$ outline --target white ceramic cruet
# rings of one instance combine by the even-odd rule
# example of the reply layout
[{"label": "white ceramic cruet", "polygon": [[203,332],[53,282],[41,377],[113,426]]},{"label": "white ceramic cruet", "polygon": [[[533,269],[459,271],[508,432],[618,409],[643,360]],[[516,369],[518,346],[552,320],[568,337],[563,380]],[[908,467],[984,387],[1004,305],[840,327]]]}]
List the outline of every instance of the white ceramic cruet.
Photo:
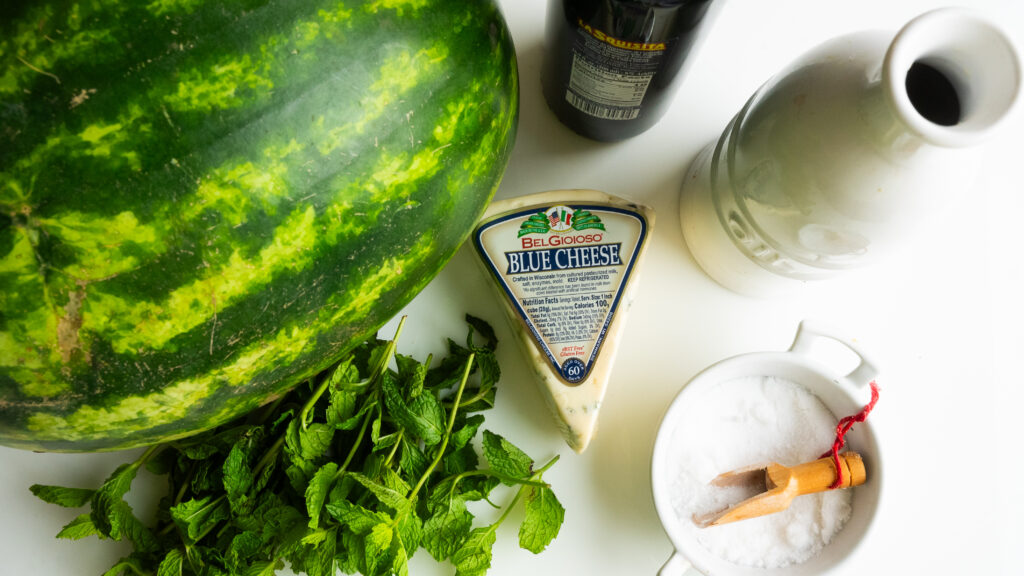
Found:
[{"label": "white ceramic cruet", "polygon": [[[681,192],[680,213],[684,239],[698,263],[715,280],[734,291],[757,296],[790,295],[818,281],[868,266],[920,239],[919,229],[926,223],[934,225],[955,196],[969,193],[985,149],[979,146],[1010,115],[1022,87],[1021,65],[1015,47],[997,27],[966,8],[947,8],[926,13],[910,21],[897,34],[869,31],[837,37],[809,51],[761,87],[731,121],[718,140],[703,150],[690,166]],[[934,108],[950,107],[955,121],[948,122]],[[921,71],[930,71],[935,82],[917,82]],[[954,230],[955,221],[937,231]]]}]

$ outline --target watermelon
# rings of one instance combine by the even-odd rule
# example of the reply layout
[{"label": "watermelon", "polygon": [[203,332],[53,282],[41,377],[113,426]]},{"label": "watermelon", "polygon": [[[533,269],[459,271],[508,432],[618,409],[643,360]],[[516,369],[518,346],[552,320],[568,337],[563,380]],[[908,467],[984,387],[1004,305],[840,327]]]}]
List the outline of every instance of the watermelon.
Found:
[{"label": "watermelon", "polygon": [[518,110],[518,82],[514,49],[502,15],[492,0],[7,0],[0,8],[0,445],[43,451],[109,451],[166,441],[208,429],[259,407],[335,362],[399,311],[436,275],[468,235],[500,182],[514,140]]}]

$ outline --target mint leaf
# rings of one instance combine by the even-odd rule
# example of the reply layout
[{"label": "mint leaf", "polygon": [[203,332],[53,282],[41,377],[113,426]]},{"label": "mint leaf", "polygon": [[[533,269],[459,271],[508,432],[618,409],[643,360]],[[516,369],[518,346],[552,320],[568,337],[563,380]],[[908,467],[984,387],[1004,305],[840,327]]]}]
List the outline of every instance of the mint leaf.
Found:
[{"label": "mint leaf", "polygon": [[424,523],[416,513],[410,513],[400,516],[397,528],[397,533],[400,539],[402,550],[414,550],[419,548],[424,535]]},{"label": "mint leaf", "polygon": [[312,529],[316,529],[319,527],[321,511],[336,478],[338,466],[335,462],[329,462],[318,469],[309,483],[305,492],[306,507],[309,517],[309,521],[308,526]]},{"label": "mint leaf", "polygon": [[377,450],[381,440],[381,434],[380,434],[383,423],[382,415],[378,413],[378,414],[373,420],[371,424],[371,442],[375,451]]},{"label": "mint leaf", "polygon": [[221,570],[213,564],[205,564],[198,576],[233,576],[235,575],[230,575],[226,572]]},{"label": "mint leaf", "polygon": [[408,564],[409,556],[406,546],[403,542],[399,542],[397,547],[392,565],[391,572],[397,576],[409,576]]},{"label": "mint leaf", "polygon": [[93,535],[103,538],[102,534],[95,527],[91,519],[90,514],[84,513],[75,518],[74,520],[63,527],[56,537],[63,539],[72,539],[76,540]]},{"label": "mint leaf", "polygon": [[484,421],[484,416],[481,414],[477,414],[464,419],[461,424],[457,424],[455,429],[448,444],[456,449],[466,446],[476,435],[480,427]]},{"label": "mint leaf", "polygon": [[103,574],[103,576],[124,576],[129,575],[134,576],[140,574],[145,574],[145,569],[139,558],[129,556],[121,559]]},{"label": "mint leaf", "polygon": [[334,423],[334,427],[339,430],[354,430],[360,426],[364,417],[368,411],[374,407],[373,403],[368,403],[360,407],[359,411],[342,421]]},{"label": "mint leaf", "polygon": [[471,444],[484,420],[484,415],[478,414],[467,417],[461,413],[457,418],[453,433],[449,441],[449,452],[445,457],[443,463],[446,474],[451,475],[478,469],[479,459],[476,450]]},{"label": "mint leaf", "polygon": [[150,553],[158,549],[158,543],[151,530],[134,515],[131,507],[121,499],[116,504],[109,518],[112,528],[111,532],[117,534],[116,539],[124,538],[131,542],[137,553]]},{"label": "mint leaf", "polygon": [[451,559],[456,568],[456,576],[481,576],[489,569],[491,562],[493,545],[496,539],[496,533],[493,527],[475,528],[470,534],[463,546],[453,554]]},{"label": "mint leaf", "polygon": [[391,517],[385,513],[372,511],[347,500],[341,500],[327,504],[326,508],[329,514],[354,533],[360,535],[366,534],[376,525],[390,521]]},{"label": "mint leaf", "polygon": [[356,473],[350,473],[349,476],[361,485],[368,489],[382,503],[398,512],[405,510],[410,508],[410,503],[404,495],[395,490],[377,482],[362,474]]},{"label": "mint leaf", "polygon": [[68,508],[75,508],[82,507],[90,501],[96,490],[77,488],[69,488],[65,487],[35,484],[30,487],[30,491],[37,497],[45,502]]},{"label": "mint leaf", "polygon": [[334,560],[337,544],[337,529],[332,529],[325,532],[317,545],[311,550],[307,550],[303,564],[304,570],[308,576],[335,576],[335,569]]},{"label": "mint leaf", "polygon": [[327,530],[317,529],[318,530],[308,531],[299,539],[300,548],[314,548],[323,542],[327,537]]},{"label": "mint leaf", "polygon": [[483,433],[483,451],[492,469],[505,476],[516,479],[527,480],[532,475],[533,460],[521,450],[500,436],[485,429]]},{"label": "mint leaf", "polygon": [[328,387],[329,399],[325,418],[327,424],[338,428],[355,414],[359,392],[354,387],[359,385],[359,370],[353,365],[351,357],[339,365],[330,375]]},{"label": "mint leaf", "polygon": [[193,493],[205,493],[224,489],[223,468],[224,466],[219,459],[211,458],[212,459],[195,462],[191,464],[192,472],[192,478],[189,486]]},{"label": "mint leaf", "polygon": [[[498,340],[492,327],[486,321],[466,313],[465,319],[471,328],[467,341],[467,347],[473,349],[479,353],[482,348],[493,352],[497,346]],[[486,339],[487,343],[481,347],[477,347],[474,342],[473,335],[474,330]]]},{"label": "mint leaf", "polygon": [[285,474],[288,479],[294,493],[304,493],[308,485],[308,481],[315,472],[315,466],[303,460],[303,465],[292,464],[285,469]]},{"label": "mint leaf", "polygon": [[181,454],[192,460],[204,460],[217,453],[219,448],[211,444],[203,444],[182,447]]},{"label": "mint leaf", "polygon": [[434,559],[441,561],[450,557],[461,547],[471,531],[473,520],[473,516],[468,512],[464,500],[460,498],[451,498],[445,506],[436,507],[435,511],[424,524],[424,537],[422,542],[423,546]]},{"label": "mint leaf", "polygon": [[142,461],[120,465],[115,471],[93,495],[90,520],[100,535],[116,540],[126,539],[133,544],[137,552],[148,553],[158,548],[157,542],[151,531],[134,516],[132,509],[122,498],[128,492],[142,462]]},{"label": "mint leaf", "polygon": [[382,391],[387,409],[398,425],[414,435],[421,438],[427,446],[433,446],[439,444],[443,438],[445,432],[444,411],[436,397],[430,392],[420,394],[407,403],[397,385],[391,378],[384,378],[382,382]]},{"label": "mint leaf", "polygon": [[[500,371],[494,353],[496,337],[484,321],[468,316],[469,330],[464,346],[448,339],[449,353],[435,366],[396,353],[394,341],[372,340],[357,346],[348,359],[306,381],[282,397],[227,425],[147,450],[137,462],[119,467],[97,490],[38,485],[31,490],[39,499],[71,508],[90,502],[93,509],[68,523],[57,536],[72,540],[92,535],[130,541],[134,551],[108,571],[108,576],[272,576],[285,565],[308,576],[334,576],[335,570],[367,576],[408,576],[410,559],[422,546],[436,559],[451,561],[460,575],[483,574],[489,566],[497,528],[513,511],[507,507],[494,525],[474,530],[467,502],[486,499],[500,481],[522,485],[514,503],[524,499],[526,508],[520,527],[520,545],[535,552],[547,547],[558,532],[565,514],[553,494],[538,480],[557,458],[535,472],[531,458],[499,436],[486,431],[482,442],[491,470],[481,470],[475,440],[485,418],[477,412],[492,407]],[[157,506],[155,532],[140,521],[124,499],[142,465],[155,474],[167,474],[167,490]],[[466,382],[467,368],[477,377]],[[397,370],[387,368],[392,357]]]},{"label": "mint leaf", "polygon": [[326,413],[326,423],[338,429],[352,429],[359,419],[355,418],[358,395],[355,391],[344,389],[337,389],[331,388],[328,407]]},{"label": "mint leaf", "polygon": [[245,515],[252,511],[253,505],[251,494],[254,488],[255,479],[252,467],[261,451],[262,441],[264,433],[261,427],[252,427],[239,437],[232,446],[222,466],[223,486],[232,510],[237,514]]},{"label": "mint leaf", "polygon": [[382,523],[373,527],[365,538],[365,556],[368,573],[366,576],[376,576],[388,573],[394,562],[395,550],[391,545],[394,538],[394,533],[390,525],[386,523]]},{"label": "mint leaf", "polygon": [[544,550],[557,535],[563,522],[565,510],[560,503],[551,489],[532,486],[528,486],[526,495],[525,516],[519,531],[519,542],[521,547],[537,554]]},{"label": "mint leaf", "polygon": [[[490,392],[500,379],[500,367],[494,353],[497,345],[497,338],[491,326],[482,320],[467,314],[466,319],[471,328],[467,337],[467,348],[475,354],[477,363],[481,371],[480,387],[482,391]],[[484,345],[477,345],[474,340],[474,331],[488,340]],[[493,406],[493,394],[488,397],[485,396],[484,400],[489,400],[489,406]]]},{"label": "mint leaf", "polygon": [[282,504],[272,507],[263,514],[261,526],[261,536],[265,543],[285,540],[296,527],[305,525],[307,521],[305,515],[292,506]]},{"label": "mint leaf", "polygon": [[169,551],[160,562],[157,571],[157,576],[181,576],[183,573],[183,557],[180,549],[174,548]]},{"label": "mint leaf", "polygon": [[[425,387],[437,391],[452,389],[460,384],[468,361],[473,352],[471,349],[463,347],[450,338],[446,340],[448,347],[448,355],[443,357],[439,365],[428,370]],[[476,373],[479,365],[474,361],[470,374]]]},{"label": "mint leaf", "polygon": [[298,417],[290,422],[285,437],[285,452],[291,465],[286,467],[286,473],[295,491],[301,494],[305,492],[306,484],[319,467],[318,463],[324,460],[335,432],[335,427],[320,423],[311,424],[307,429],[302,429]]},{"label": "mint leaf", "polygon": [[145,466],[146,470],[155,475],[165,475],[170,473],[176,466],[178,459],[177,451],[170,449],[162,449],[157,454],[146,461]]},{"label": "mint leaf", "polygon": [[407,438],[403,438],[399,459],[399,466],[402,472],[411,478],[417,478],[423,475],[426,471],[430,463],[426,455],[415,442],[411,442]]},{"label": "mint leaf", "polygon": [[449,506],[452,499],[460,499],[466,502],[483,500],[488,497],[491,492],[499,483],[493,476],[481,476],[460,478],[456,476],[452,476],[441,481],[434,487],[428,501],[428,508],[432,513]]},{"label": "mint leaf", "polygon": [[[476,361],[481,370],[481,389],[491,389],[500,379],[501,372],[499,364],[494,354],[488,351],[476,351]],[[489,404],[493,407],[493,396]]]},{"label": "mint leaf", "polygon": [[116,521],[118,513],[119,504],[123,502],[123,496],[128,492],[137,473],[138,463],[127,463],[119,466],[104,483],[92,496],[92,504],[91,519],[98,531],[105,536],[117,540],[121,538]]},{"label": "mint leaf", "polygon": [[243,576],[273,576],[278,570],[284,567],[283,561],[277,560],[273,561],[261,561],[253,563],[243,574]]},{"label": "mint leaf", "polygon": [[307,460],[317,460],[323,458],[326,454],[334,435],[335,428],[322,423],[315,423],[310,425],[305,429],[299,429],[299,439],[302,457]]},{"label": "mint leaf", "polygon": [[353,364],[353,358],[349,357],[340,363],[337,367],[333,369],[329,378],[329,389],[333,391],[355,386],[360,384],[359,369]]},{"label": "mint leaf", "polygon": [[393,446],[404,436],[399,432],[393,432],[384,436],[380,436],[380,426],[384,423],[380,420],[375,420],[374,423],[372,435],[373,449],[374,452],[380,452]]},{"label": "mint leaf", "polygon": [[235,574],[242,572],[244,566],[247,561],[257,554],[262,543],[259,534],[253,531],[244,531],[235,535],[232,539],[225,557],[225,564],[230,573]]},{"label": "mint leaf", "polygon": [[364,541],[361,536],[348,531],[341,531],[338,542],[338,547],[336,551],[336,560],[340,571],[346,574],[355,574],[365,567],[365,550],[363,545]]},{"label": "mint leaf", "polygon": [[275,508],[285,505],[281,497],[276,494],[268,492],[261,497],[251,514],[244,516],[232,516],[232,526],[242,531],[253,532],[262,536],[262,529],[266,522],[266,516]]},{"label": "mint leaf", "polygon": [[287,429],[287,425],[294,419],[298,411],[297,407],[286,408],[282,407],[278,413],[273,418],[273,420],[266,429],[269,431],[268,436],[275,436],[279,435],[282,429]]},{"label": "mint leaf", "polygon": [[422,393],[430,362],[430,358],[422,364],[414,359],[405,355],[396,354],[395,358],[398,369],[399,377],[405,390],[407,390],[409,398],[415,398]]},{"label": "mint leaf", "polygon": [[380,474],[380,480],[382,484],[397,493],[403,496],[410,493],[411,489],[410,485],[395,471],[390,468],[385,468]]},{"label": "mint leaf", "polygon": [[185,536],[187,544],[194,544],[220,523],[230,518],[228,506],[223,497],[217,498],[208,496],[201,499],[193,499],[180,503],[170,509],[171,518]]},{"label": "mint leaf", "polygon": [[448,475],[452,475],[470,471],[477,469],[479,462],[479,458],[475,449],[470,443],[462,447],[451,450],[445,456],[443,460],[444,471]]},{"label": "mint leaf", "polygon": [[[465,412],[479,412],[488,410],[494,407],[497,389],[493,386],[482,387],[475,393],[471,403],[466,403],[459,408]],[[484,366],[487,360],[487,356],[478,356],[480,359],[479,365]]]},{"label": "mint leaf", "polygon": [[334,502],[346,499],[348,499],[353,490],[358,484],[346,474],[340,476],[340,480],[335,483],[330,492],[328,498],[328,502]]}]

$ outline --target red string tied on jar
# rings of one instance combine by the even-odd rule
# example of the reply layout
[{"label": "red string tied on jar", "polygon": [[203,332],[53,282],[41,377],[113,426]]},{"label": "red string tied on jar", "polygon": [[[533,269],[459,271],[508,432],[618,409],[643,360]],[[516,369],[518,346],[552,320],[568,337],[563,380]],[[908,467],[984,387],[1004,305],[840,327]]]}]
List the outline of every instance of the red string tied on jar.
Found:
[{"label": "red string tied on jar", "polygon": [[831,449],[823,453],[819,458],[831,456],[834,465],[837,472],[835,481],[828,489],[834,489],[839,488],[843,483],[843,469],[840,464],[839,452],[845,445],[845,436],[852,428],[855,423],[861,423],[865,421],[877,402],[879,397],[879,388],[876,381],[870,382],[871,396],[869,403],[862,408],[859,412],[853,415],[842,418],[839,422],[836,429],[836,437]]}]

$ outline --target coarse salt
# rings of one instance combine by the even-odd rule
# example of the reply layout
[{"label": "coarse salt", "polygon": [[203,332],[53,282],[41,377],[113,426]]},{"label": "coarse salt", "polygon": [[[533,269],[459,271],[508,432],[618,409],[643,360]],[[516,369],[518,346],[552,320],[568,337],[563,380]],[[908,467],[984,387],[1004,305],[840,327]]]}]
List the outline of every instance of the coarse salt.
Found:
[{"label": "coarse salt", "polygon": [[764,376],[743,378],[726,381],[704,392],[683,415],[673,437],[673,453],[677,470],[672,492],[672,503],[684,532],[716,556],[739,565],[766,568],[776,568],[803,562],[817,554],[840,531],[851,515],[852,490],[836,490],[796,497],[786,511],[703,529],[694,524],[693,517],[721,510],[755,494],[740,487],[716,487],[709,484],[719,474],[745,467],[775,462],[789,467],[817,459],[832,444],[837,419],[817,397],[798,384],[785,379]]}]

